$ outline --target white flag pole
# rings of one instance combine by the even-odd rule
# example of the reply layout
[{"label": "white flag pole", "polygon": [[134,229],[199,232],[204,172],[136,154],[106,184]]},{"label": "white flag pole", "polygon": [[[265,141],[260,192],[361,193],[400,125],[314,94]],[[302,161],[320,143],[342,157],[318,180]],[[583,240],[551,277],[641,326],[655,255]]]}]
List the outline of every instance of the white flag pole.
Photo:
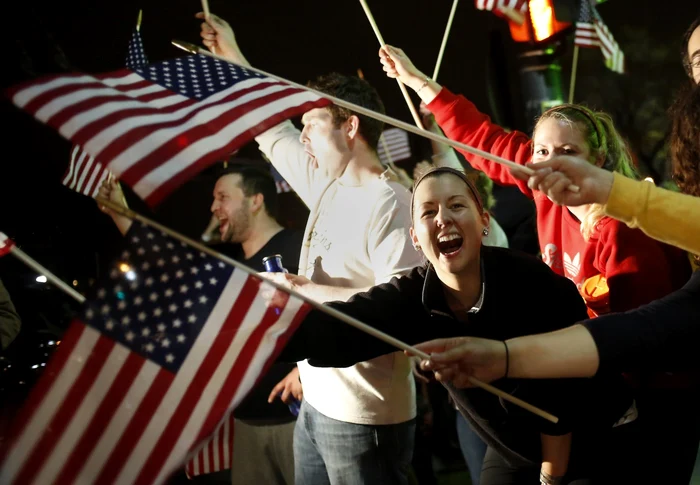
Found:
[{"label": "white flag pole", "polygon": [[441,65],[442,60],[453,21],[455,14],[457,6],[459,0],[453,0],[452,7],[449,16],[447,24],[443,37],[441,46],[438,55],[432,78],[433,81],[437,81],[438,75]]}]

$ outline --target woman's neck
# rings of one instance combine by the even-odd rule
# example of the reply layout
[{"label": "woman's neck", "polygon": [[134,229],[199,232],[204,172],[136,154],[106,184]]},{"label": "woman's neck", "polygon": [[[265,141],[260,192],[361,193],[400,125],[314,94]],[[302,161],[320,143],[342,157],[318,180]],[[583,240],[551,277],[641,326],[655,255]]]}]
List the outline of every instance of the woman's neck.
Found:
[{"label": "woman's neck", "polygon": [[475,270],[470,270],[461,275],[454,274],[450,274],[440,278],[444,286],[447,302],[450,308],[454,311],[468,311],[477,303],[481,294],[482,286],[481,266],[478,260],[475,264]]}]

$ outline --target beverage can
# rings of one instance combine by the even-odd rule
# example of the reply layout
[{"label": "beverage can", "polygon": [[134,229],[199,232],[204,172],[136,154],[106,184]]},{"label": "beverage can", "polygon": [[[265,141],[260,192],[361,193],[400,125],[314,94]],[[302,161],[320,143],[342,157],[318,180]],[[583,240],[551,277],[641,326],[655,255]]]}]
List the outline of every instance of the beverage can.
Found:
[{"label": "beverage can", "polygon": [[282,261],[282,256],[278,254],[265,257],[262,261],[266,271],[269,272],[287,272],[283,266]]}]

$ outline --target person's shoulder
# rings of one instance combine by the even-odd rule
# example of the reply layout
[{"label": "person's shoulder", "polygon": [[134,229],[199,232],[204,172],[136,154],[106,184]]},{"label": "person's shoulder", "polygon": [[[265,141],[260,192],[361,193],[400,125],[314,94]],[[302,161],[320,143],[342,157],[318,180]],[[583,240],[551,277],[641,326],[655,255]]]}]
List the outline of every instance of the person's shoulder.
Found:
[{"label": "person's shoulder", "polygon": [[400,183],[382,178],[380,178],[367,185],[367,191],[369,196],[375,199],[375,202],[384,206],[391,205],[396,205],[409,208],[411,199],[411,192]]},{"label": "person's shoulder", "polygon": [[[557,274],[545,263],[539,258],[535,256],[516,249],[497,247],[490,247],[484,246],[482,249],[482,255],[484,259],[487,273],[492,270],[498,274],[508,274],[513,275],[508,278],[499,276],[499,279],[507,281],[526,281],[533,284],[543,281],[557,282],[567,284],[572,283],[566,278]],[[514,275],[521,276],[517,278],[513,278]]]},{"label": "person's shoulder", "polygon": [[304,231],[299,229],[284,228],[278,233],[281,240],[286,244],[296,244],[301,245],[302,241],[303,241]]}]

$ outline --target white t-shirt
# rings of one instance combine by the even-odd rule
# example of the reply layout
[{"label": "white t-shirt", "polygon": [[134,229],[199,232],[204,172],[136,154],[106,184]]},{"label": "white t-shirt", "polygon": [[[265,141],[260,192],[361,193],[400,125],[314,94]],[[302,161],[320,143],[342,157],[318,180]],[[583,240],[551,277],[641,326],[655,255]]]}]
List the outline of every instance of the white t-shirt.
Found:
[{"label": "white t-shirt", "polygon": [[[322,169],[313,169],[299,139],[299,131],[289,122],[285,122],[256,137],[261,150],[310,209],[299,265],[299,273],[319,284],[351,288],[361,288],[380,284],[405,273],[421,263],[421,255],[412,246],[408,230],[410,226],[410,193],[401,185],[382,177],[360,186],[345,186],[327,176]],[[304,362],[298,363],[306,401],[325,416],[345,422],[376,425],[401,423],[416,417],[415,386],[408,359],[400,351],[346,368],[315,368]]]}]

